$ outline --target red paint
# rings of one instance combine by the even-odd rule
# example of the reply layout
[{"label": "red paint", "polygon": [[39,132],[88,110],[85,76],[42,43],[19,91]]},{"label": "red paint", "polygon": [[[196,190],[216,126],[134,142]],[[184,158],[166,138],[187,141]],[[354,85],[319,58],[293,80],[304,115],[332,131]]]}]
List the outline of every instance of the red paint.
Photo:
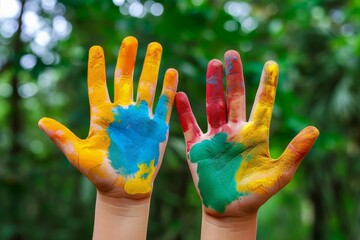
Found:
[{"label": "red paint", "polygon": [[225,53],[225,67],[226,71],[227,89],[227,95],[244,95],[245,93],[245,87],[243,73],[242,65],[240,57],[238,53],[234,50],[230,50]]},{"label": "red paint", "polygon": [[[242,65],[241,61],[240,56],[235,50],[230,50],[225,53],[226,84],[226,89],[227,101],[228,105],[229,121],[237,123],[240,120],[245,121],[245,87],[243,73]],[[241,102],[238,107],[239,98]]]},{"label": "red paint", "polygon": [[200,128],[199,128],[195,118],[191,109],[191,107],[187,97],[185,93],[181,92],[178,92],[175,97],[175,103],[179,119],[183,132],[191,131],[193,136],[196,137],[201,135],[201,133]]},{"label": "red paint", "polygon": [[223,74],[222,63],[218,60],[211,60],[208,65],[206,77],[206,111],[208,119],[209,126],[212,128],[218,128],[225,124],[226,124],[226,104],[224,95],[223,80]]}]

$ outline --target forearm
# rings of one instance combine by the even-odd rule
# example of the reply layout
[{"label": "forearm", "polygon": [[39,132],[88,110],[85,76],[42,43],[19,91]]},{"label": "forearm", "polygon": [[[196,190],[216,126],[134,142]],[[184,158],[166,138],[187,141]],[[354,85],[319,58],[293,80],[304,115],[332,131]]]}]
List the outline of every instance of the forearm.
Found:
[{"label": "forearm", "polygon": [[142,239],[146,239],[147,226],[150,202],[150,197],[138,200],[134,199],[116,198],[107,197],[98,192],[97,193],[93,238],[94,240],[101,239],[135,239],[133,240]]},{"label": "forearm", "polygon": [[202,224],[201,239],[212,240],[219,239],[224,239],[231,240],[233,239],[252,240],[256,239],[257,223],[257,211],[254,214],[242,217],[220,217],[222,218],[212,216],[203,211],[202,218]]}]

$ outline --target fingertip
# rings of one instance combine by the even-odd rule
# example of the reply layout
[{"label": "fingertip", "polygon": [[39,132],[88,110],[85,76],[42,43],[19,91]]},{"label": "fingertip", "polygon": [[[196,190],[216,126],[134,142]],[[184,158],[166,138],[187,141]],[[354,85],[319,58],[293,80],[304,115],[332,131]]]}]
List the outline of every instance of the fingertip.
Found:
[{"label": "fingertip", "polygon": [[41,118],[38,122],[38,124],[39,128],[43,130],[44,132],[47,128],[48,129],[57,124],[60,124],[55,120],[50,118],[45,117]]},{"label": "fingertip", "polygon": [[184,103],[186,103],[188,100],[187,95],[183,92],[177,92],[175,96],[175,99],[176,107],[180,109],[183,107]]},{"label": "fingertip", "polygon": [[170,68],[166,70],[166,75],[168,75],[170,77],[175,79],[175,78],[177,79],[178,78],[178,74],[177,70],[173,68]]},{"label": "fingertip", "polygon": [[212,59],[208,64],[208,66],[206,76],[207,83],[211,85],[214,84],[218,84],[222,83],[222,63],[220,60],[216,59]]},{"label": "fingertip", "polygon": [[213,67],[217,68],[222,67],[222,62],[220,60],[216,59],[213,59],[209,61],[208,66],[209,67]]},{"label": "fingertip", "polygon": [[148,50],[156,53],[162,53],[162,47],[160,43],[156,42],[151,42],[148,46]]},{"label": "fingertip", "polygon": [[99,54],[103,54],[103,50],[101,46],[97,45],[92,46],[89,50],[89,55],[91,56]]},{"label": "fingertip", "polygon": [[167,69],[166,73],[165,71],[164,84],[164,88],[171,90],[175,92],[176,92],[177,87],[178,83],[178,71],[177,73],[176,69],[170,68],[171,69]]},{"label": "fingertip", "polygon": [[294,162],[297,163],[301,162],[306,155],[308,154],[316,140],[319,135],[319,133],[318,129],[312,126],[309,126],[305,128],[291,141],[286,150],[284,156],[286,156],[290,159],[295,159]]},{"label": "fingertip", "polygon": [[42,130],[44,131],[44,125],[45,125],[47,120],[49,119],[45,117],[41,118],[38,122],[38,127]]},{"label": "fingertip", "polygon": [[175,97],[175,103],[176,109],[179,115],[180,114],[184,112],[189,112],[191,111],[191,107],[187,96],[184,92],[178,92]]},{"label": "fingertip", "polygon": [[[98,69],[102,67],[104,67],[104,54],[103,50],[101,46],[95,45],[96,46],[92,46],[89,50],[88,69],[88,71],[93,71],[94,69]],[[97,74],[99,74],[98,71]],[[96,74],[94,73],[93,73],[91,74]]]},{"label": "fingertip", "polygon": [[187,97],[185,93],[183,92],[178,92],[176,95],[175,99],[175,103],[177,112],[179,119],[180,124],[182,128],[185,138],[186,142],[192,141],[196,137],[200,136],[201,132],[201,131],[196,122],[196,120],[191,109],[191,107]]},{"label": "fingertip", "polygon": [[279,67],[277,62],[273,61],[274,60],[270,60],[265,63],[265,68],[266,72],[278,72]]},{"label": "fingertip", "polygon": [[185,92],[181,91],[179,92],[177,92],[176,97],[183,98],[181,97],[186,97],[187,96]]},{"label": "fingertip", "polygon": [[319,130],[315,127],[313,126],[309,126],[305,128],[305,129],[313,134],[316,139],[320,134]]},{"label": "fingertip", "polygon": [[242,70],[242,65],[240,56],[238,52],[234,50],[229,50],[225,53],[224,57],[225,63],[225,68],[226,76],[229,77],[232,75],[235,75],[234,79],[243,81]]},{"label": "fingertip", "polygon": [[138,40],[133,36],[128,36],[123,39],[123,43],[125,43],[131,45],[136,45],[137,47],[138,43]]},{"label": "fingertip", "polygon": [[315,142],[318,137],[320,133],[318,129],[316,127],[312,126],[308,126],[302,130],[300,134],[301,134],[303,140],[306,141],[310,142],[311,145]]},{"label": "fingertip", "polygon": [[[128,59],[129,58],[136,58],[136,54],[138,45],[138,42],[136,38],[131,36],[127,36],[129,37],[124,38],[121,45],[120,49],[120,53],[118,56],[118,57],[123,56]],[[131,63],[130,66],[132,67],[134,63],[131,61],[129,62]]]},{"label": "fingertip", "polygon": [[227,51],[226,51],[224,55],[225,59],[225,60],[229,58],[233,58],[240,59],[240,56],[238,52],[234,50],[229,50]]},{"label": "fingertip", "polygon": [[270,60],[271,61],[267,61],[264,66],[266,77],[266,82],[264,83],[276,86],[278,77],[279,68],[277,62]]},{"label": "fingertip", "polygon": [[38,123],[39,128],[44,132],[51,138],[53,138],[56,133],[60,128],[61,124],[59,123],[55,120],[50,118],[44,117],[45,118],[41,118]]},{"label": "fingertip", "polygon": [[169,79],[170,80],[173,82],[176,82],[177,84],[178,80],[178,74],[177,70],[173,68],[170,68],[166,70],[165,75],[165,80]]}]

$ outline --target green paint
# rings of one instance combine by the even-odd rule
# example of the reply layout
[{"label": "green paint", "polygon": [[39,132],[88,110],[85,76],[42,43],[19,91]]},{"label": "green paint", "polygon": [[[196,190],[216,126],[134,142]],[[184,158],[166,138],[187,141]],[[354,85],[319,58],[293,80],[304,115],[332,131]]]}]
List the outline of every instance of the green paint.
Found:
[{"label": "green paint", "polygon": [[203,200],[204,205],[217,211],[218,212],[225,212],[225,207],[235,200],[247,194],[237,192],[236,188],[235,175],[240,166],[242,159],[241,154],[243,151],[243,145],[235,142],[227,142],[227,133],[219,133],[209,140],[204,140],[194,145],[189,152],[189,158],[192,163],[198,163],[197,170],[199,178],[198,187]]},{"label": "green paint", "polygon": [[247,154],[245,158],[246,162],[250,162],[252,158],[253,158],[251,154]]}]

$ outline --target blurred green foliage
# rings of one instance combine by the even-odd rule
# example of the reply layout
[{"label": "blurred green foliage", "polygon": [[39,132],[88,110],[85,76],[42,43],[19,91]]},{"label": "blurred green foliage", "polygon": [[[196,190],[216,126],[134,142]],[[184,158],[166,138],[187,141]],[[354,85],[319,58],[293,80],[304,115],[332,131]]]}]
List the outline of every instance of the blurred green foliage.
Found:
[{"label": "blurred green foliage", "polygon": [[[95,188],[70,165],[60,151],[37,127],[37,121],[44,116],[55,118],[68,126],[79,136],[85,138],[88,130],[89,116],[86,84],[87,52],[91,45],[102,45],[106,54],[109,92],[113,93],[113,73],[120,44],[125,36],[134,35],[140,42],[134,79],[138,79],[147,44],[153,41],[161,42],[164,50],[159,80],[160,86],[166,68],[175,67],[179,72],[179,90],[187,93],[200,126],[206,132],[205,97],[205,75],[207,62],[213,58],[222,59],[226,50],[234,49],[240,52],[243,62],[247,93],[248,113],[251,108],[263,64],[270,59],[277,61],[280,67],[279,84],[271,128],[271,157],[279,156],[289,141],[306,125],[318,126],[321,134],[313,149],[301,165],[293,181],[259,210],[258,239],[360,239],[360,233],[360,33],[360,0],[332,0],[239,1],[191,0],[175,1],[97,0],[0,0],[0,219],[0,239],[90,239],[92,235],[95,195]],[[170,137],[163,164],[156,180],[152,200],[148,233],[148,239],[200,239],[201,206],[185,160],[185,145],[175,111],[171,121]]]}]

